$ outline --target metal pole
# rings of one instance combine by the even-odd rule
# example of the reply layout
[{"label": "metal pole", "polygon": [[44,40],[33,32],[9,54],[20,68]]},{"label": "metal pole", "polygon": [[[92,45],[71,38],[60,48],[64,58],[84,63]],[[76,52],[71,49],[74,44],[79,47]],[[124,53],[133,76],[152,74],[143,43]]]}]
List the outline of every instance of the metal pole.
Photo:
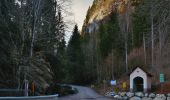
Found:
[{"label": "metal pole", "polygon": [[28,80],[25,80],[25,84],[24,93],[25,96],[28,96],[28,88],[29,84]]}]

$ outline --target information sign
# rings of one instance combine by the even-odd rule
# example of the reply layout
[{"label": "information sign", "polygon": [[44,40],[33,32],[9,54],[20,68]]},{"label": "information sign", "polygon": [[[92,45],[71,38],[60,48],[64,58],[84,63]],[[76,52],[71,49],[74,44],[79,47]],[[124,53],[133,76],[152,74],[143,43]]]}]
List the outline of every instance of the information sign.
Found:
[{"label": "information sign", "polygon": [[116,85],[116,80],[111,80],[110,83],[112,85]]},{"label": "information sign", "polygon": [[128,88],[127,87],[127,86],[126,82],[123,82],[122,87],[124,89]]},{"label": "information sign", "polygon": [[160,74],[160,81],[162,84],[165,80],[164,79],[164,74]]}]

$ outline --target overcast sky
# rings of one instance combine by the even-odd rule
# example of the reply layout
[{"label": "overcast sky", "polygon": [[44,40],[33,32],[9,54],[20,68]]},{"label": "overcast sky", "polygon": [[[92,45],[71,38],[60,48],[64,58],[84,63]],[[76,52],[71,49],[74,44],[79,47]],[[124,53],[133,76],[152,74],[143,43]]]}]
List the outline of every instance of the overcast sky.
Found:
[{"label": "overcast sky", "polygon": [[73,3],[72,8],[72,10],[75,18],[75,22],[78,24],[79,28],[80,30],[81,28],[83,23],[86,15],[87,9],[90,7],[88,6],[92,6],[91,5],[93,1],[94,0],[72,0],[72,5]]},{"label": "overcast sky", "polygon": [[[76,23],[74,24],[77,24],[79,28],[80,31],[81,29],[83,24],[87,11],[90,5],[91,7],[93,0],[71,0],[72,3],[69,11],[72,10],[70,11],[74,14],[73,15],[66,18],[66,20],[70,20],[74,22]],[[66,33],[66,40],[68,43],[68,40],[71,34],[70,33]],[[71,25],[69,28],[70,31],[72,31],[74,26],[75,25]]]}]

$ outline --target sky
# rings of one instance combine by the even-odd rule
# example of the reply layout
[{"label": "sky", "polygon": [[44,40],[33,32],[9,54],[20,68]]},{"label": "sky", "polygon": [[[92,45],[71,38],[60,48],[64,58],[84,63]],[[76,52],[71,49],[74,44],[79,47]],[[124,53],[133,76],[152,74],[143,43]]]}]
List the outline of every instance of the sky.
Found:
[{"label": "sky", "polygon": [[75,18],[75,22],[78,24],[79,28],[80,30],[82,26],[86,15],[86,13],[90,5],[91,7],[93,0],[72,0],[72,10]]},{"label": "sky", "polygon": [[89,7],[90,6],[92,5],[93,0],[71,0],[72,4],[71,2],[71,6],[69,11],[71,10],[72,15],[68,16],[66,19],[67,20],[69,20],[73,22],[74,23],[69,26],[69,31],[71,32],[67,32],[66,35],[66,41],[67,43],[69,39],[72,31],[74,27],[74,24],[77,24],[79,28],[80,32],[82,27],[82,26],[85,19],[86,14]]}]

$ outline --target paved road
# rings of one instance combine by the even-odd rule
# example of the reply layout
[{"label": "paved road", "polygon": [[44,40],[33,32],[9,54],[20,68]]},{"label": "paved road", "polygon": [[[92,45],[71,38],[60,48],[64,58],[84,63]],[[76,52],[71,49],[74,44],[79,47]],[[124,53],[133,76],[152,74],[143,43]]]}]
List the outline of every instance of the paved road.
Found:
[{"label": "paved road", "polygon": [[102,96],[98,94],[93,90],[91,88],[79,86],[72,86],[78,90],[78,93],[76,94],[63,97],[62,97],[56,100],[112,100],[114,99],[107,98]]}]

